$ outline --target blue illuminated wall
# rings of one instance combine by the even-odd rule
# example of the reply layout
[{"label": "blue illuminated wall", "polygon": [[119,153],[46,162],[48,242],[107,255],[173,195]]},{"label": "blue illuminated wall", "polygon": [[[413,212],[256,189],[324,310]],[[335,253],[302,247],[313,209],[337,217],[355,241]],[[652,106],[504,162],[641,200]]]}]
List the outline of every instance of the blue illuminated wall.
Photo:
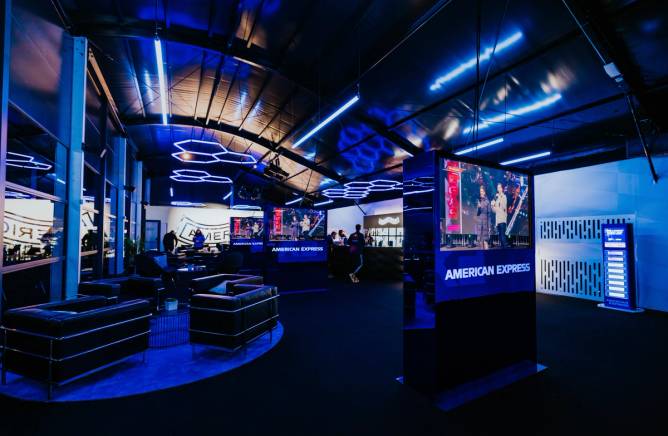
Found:
[{"label": "blue illuminated wall", "polygon": [[[647,162],[643,157],[543,175],[535,176],[535,208],[536,218],[618,215],[630,214],[635,215],[634,226],[636,248],[639,306],[657,310],[668,311],[668,292],[666,285],[665,273],[668,269],[668,257],[665,252],[668,244],[668,157],[654,157],[654,163],[660,178],[657,185],[652,183]],[[571,253],[562,253],[578,257],[577,245],[572,245]],[[540,247],[538,247],[537,262],[540,262]],[[562,250],[569,250],[567,245],[563,243]]]}]

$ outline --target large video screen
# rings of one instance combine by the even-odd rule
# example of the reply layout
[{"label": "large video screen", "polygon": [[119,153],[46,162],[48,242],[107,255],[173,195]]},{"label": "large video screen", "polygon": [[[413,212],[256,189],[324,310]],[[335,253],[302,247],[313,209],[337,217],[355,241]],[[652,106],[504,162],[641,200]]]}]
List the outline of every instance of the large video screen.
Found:
[{"label": "large video screen", "polygon": [[526,174],[447,159],[442,159],[440,171],[443,195],[441,199],[440,216],[441,250],[480,250],[530,247],[530,192],[529,178]]},{"label": "large video screen", "polygon": [[230,234],[231,240],[242,239],[263,239],[264,226],[263,217],[231,217]]},{"label": "large video screen", "polygon": [[319,210],[303,209],[281,208],[274,208],[270,220],[270,240],[275,241],[319,240],[324,240],[325,236],[325,211]]}]

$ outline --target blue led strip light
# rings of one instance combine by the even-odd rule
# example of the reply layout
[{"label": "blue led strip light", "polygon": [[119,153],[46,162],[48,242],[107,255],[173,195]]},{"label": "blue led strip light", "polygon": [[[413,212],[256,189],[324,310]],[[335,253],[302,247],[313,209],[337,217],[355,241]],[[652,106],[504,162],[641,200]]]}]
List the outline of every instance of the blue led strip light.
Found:
[{"label": "blue led strip light", "polygon": [[154,41],[155,50],[160,92],[160,100],[162,116],[162,124],[167,126],[168,122],[168,112],[167,108],[168,98],[165,75],[164,70],[164,62],[162,46],[160,39],[156,37]]},{"label": "blue led strip light", "polygon": [[292,145],[293,149],[298,147],[314,135],[328,124],[333,120],[344,112],[357,102],[360,98],[360,95],[356,95],[334,112],[331,114]]},{"label": "blue led strip light", "polygon": [[514,159],[502,162],[499,164],[504,166],[507,165],[511,165],[513,164],[536,159],[544,157],[551,155],[551,151],[547,151],[539,153],[530,155]]}]

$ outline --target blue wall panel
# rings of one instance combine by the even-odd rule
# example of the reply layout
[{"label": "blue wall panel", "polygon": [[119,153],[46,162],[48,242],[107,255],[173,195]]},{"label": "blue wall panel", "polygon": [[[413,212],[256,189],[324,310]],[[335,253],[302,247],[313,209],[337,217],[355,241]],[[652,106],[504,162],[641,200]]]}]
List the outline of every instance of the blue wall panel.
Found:
[{"label": "blue wall panel", "polygon": [[[542,175],[535,177],[535,201],[536,219],[566,217],[620,215],[634,215],[639,305],[651,309],[668,311],[668,287],[666,283],[665,274],[668,269],[668,257],[666,251],[668,244],[668,157],[655,157],[654,162],[660,178],[659,183],[653,185],[645,158],[638,158]],[[563,254],[578,257],[578,252]],[[563,244],[563,250],[568,250],[567,245]]]}]

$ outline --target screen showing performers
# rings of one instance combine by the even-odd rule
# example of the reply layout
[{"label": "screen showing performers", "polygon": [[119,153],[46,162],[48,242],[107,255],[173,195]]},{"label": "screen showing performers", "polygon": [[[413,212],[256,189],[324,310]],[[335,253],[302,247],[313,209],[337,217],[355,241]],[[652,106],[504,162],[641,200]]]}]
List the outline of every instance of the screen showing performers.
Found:
[{"label": "screen showing performers", "polygon": [[263,237],[264,228],[263,217],[233,217],[231,224],[231,240],[240,239],[262,239]]},{"label": "screen showing performers", "polygon": [[325,234],[325,211],[305,209],[274,208],[271,219],[270,240],[275,241],[319,240],[324,240]]},{"label": "screen showing performers", "polygon": [[529,214],[531,209],[529,203],[529,177],[525,174],[468,163],[444,159],[441,169],[441,181],[443,185],[440,216],[441,220],[441,250],[481,250],[507,248],[526,248],[530,246]]}]

